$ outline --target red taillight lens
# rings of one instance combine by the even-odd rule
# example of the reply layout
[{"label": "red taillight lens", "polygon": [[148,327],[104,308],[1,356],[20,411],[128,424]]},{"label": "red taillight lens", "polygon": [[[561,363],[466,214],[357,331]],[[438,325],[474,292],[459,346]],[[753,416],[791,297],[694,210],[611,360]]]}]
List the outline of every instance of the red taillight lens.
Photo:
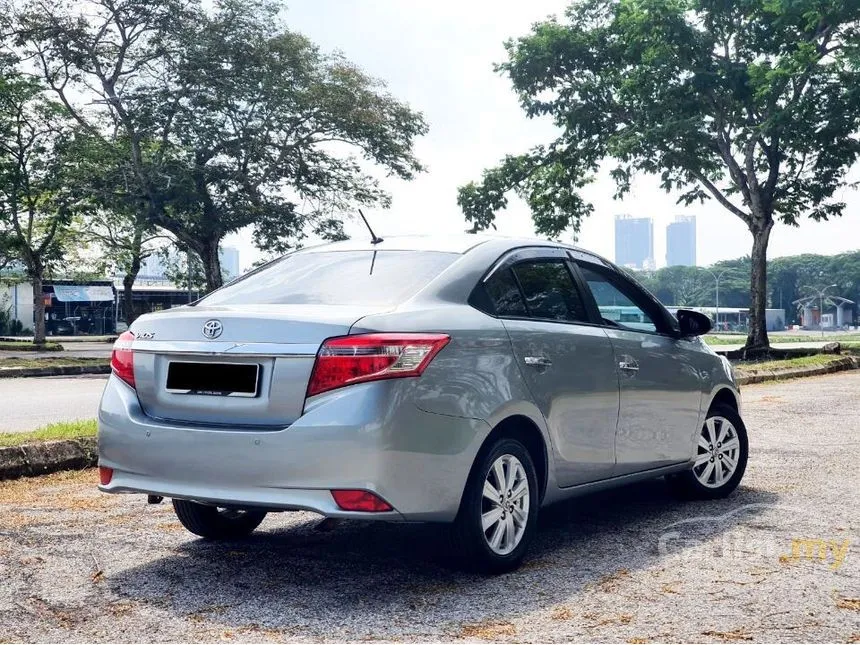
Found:
[{"label": "red taillight lens", "polygon": [[376,495],[368,491],[358,490],[332,490],[331,493],[336,503],[340,509],[349,511],[372,512],[383,512],[393,510],[391,505]]},{"label": "red taillight lens", "polygon": [[325,341],[319,351],[308,386],[307,397],[347,385],[372,380],[420,376],[439,351],[450,341],[450,336],[442,334],[395,333],[373,333],[332,338]]},{"label": "red taillight lens", "polygon": [[114,344],[111,359],[111,366],[113,373],[132,387],[135,388],[134,365],[134,356],[131,348],[135,337],[132,332],[126,331],[119,336]]},{"label": "red taillight lens", "polygon": [[108,467],[99,466],[99,477],[101,485],[106,485],[110,483],[112,479],[113,473],[113,469]]}]

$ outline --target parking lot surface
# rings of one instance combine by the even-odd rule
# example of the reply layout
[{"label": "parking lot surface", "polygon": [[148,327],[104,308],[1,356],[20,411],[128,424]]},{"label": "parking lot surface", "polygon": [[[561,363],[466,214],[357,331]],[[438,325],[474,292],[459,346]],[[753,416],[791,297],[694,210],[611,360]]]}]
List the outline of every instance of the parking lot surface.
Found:
[{"label": "parking lot surface", "polygon": [[744,414],[750,430],[751,458],[743,486],[726,501],[684,503],[671,498],[660,481],[571,501],[545,511],[531,554],[521,570],[501,577],[479,577],[449,568],[436,530],[424,526],[345,523],[318,531],[318,517],[303,512],[270,515],[250,541],[222,544],[206,543],[183,531],[167,504],[147,506],[142,496],[107,496],[96,492],[94,470],[0,484],[0,641],[272,641],[333,640],[668,641],[785,641],[860,642],[860,482],[856,420],[860,415],[860,372],[744,388]]}]

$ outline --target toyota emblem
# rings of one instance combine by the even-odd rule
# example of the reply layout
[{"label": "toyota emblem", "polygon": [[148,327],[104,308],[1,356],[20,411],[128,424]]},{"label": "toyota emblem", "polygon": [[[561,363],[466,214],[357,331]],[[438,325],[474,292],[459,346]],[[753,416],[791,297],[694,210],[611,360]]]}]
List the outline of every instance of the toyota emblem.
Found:
[{"label": "toyota emblem", "polygon": [[202,331],[204,336],[210,339],[218,338],[222,334],[223,328],[222,323],[216,319],[211,319],[204,323]]}]

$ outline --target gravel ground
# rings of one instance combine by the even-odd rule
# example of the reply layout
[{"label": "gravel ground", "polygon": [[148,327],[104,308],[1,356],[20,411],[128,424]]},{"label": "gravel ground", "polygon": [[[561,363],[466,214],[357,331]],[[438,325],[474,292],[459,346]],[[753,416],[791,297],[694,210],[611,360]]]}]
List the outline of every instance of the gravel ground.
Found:
[{"label": "gravel ground", "polygon": [[316,530],[317,518],[305,513],[271,515],[251,541],[213,545],[193,538],[178,525],[168,505],[146,506],[140,496],[106,496],[94,490],[95,472],[67,473],[0,485],[0,641],[262,641],[347,640],[650,641],[787,641],[860,642],[860,511],[856,421],[860,415],[860,371],[744,388],[745,416],[750,427],[752,454],[744,484],[730,499],[708,503],[681,503],[671,498],[660,481],[565,503],[544,512],[532,554],[520,571],[496,578],[467,575],[448,568],[441,557],[437,532],[425,526],[344,523],[328,531]]}]

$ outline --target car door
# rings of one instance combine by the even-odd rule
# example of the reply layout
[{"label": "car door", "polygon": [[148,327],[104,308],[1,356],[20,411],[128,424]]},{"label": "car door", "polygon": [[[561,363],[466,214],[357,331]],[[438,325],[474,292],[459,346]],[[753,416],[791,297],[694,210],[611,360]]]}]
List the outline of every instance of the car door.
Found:
[{"label": "car door", "polygon": [[577,270],[586,287],[587,304],[594,308],[613,345],[621,395],[615,446],[618,474],[636,472],[686,460],[690,457],[693,438],[698,430],[705,375],[697,366],[698,352],[690,345],[691,341],[678,338],[669,313],[646,292],[619,271],[609,266],[577,260]]},{"label": "car door", "polygon": [[581,292],[574,282],[569,263],[563,249],[520,250],[508,257],[488,278],[485,286],[510,337],[514,353],[527,386],[547,423],[555,451],[556,477],[560,487],[611,477],[615,462],[614,447],[619,398],[617,374],[614,369],[613,349],[604,330],[589,323]]}]

